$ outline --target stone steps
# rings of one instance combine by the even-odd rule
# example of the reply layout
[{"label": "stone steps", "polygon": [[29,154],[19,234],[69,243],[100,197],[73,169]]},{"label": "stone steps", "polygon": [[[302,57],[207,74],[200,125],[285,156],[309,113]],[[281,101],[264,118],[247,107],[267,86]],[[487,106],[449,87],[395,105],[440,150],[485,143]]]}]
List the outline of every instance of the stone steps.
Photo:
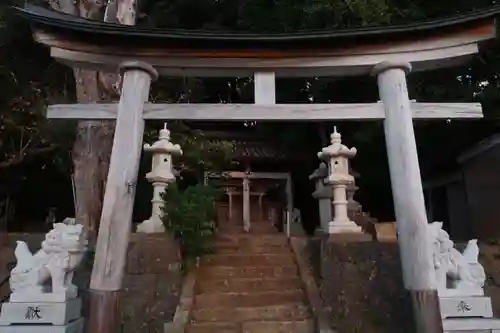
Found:
[{"label": "stone steps", "polygon": [[190,325],[186,331],[186,333],[259,333],[309,333],[314,331],[314,322],[311,320],[301,320],[299,321],[256,321],[240,323],[228,322],[222,322],[214,323],[210,322],[202,323],[195,323]]},{"label": "stone steps", "polygon": [[[268,234],[272,234],[278,231],[273,227],[251,227],[248,232],[244,232],[247,234],[255,235]],[[243,227],[237,227],[239,228],[231,227],[219,227],[217,231],[228,234],[240,234],[244,231]]]},{"label": "stone steps", "polygon": [[[261,222],[250,222],[250,228],[247,234],[276,234],[279,232],[276,228],[271,222],[267,221]],[[235,234],[240,234],[244,232],[244,228],[243,224],[236,224],[226,221],[224,222],[220,222],[217,228],[220,233]]]},{"label": "stone steps", "polygon": [[194,305],[198,308],[213,308],[221,305],[222,304],[227,307],[257,307],[296,303],[300,304],[306,301],[304,292],[300,289],[294,289],[290,290],[270,291],[254,291],[240,292],[218,293],[208,293],[196,295],[194,299]]},{"label": "stone steps", "polygon": [[195,293],[226,293],[230,292],[271,291],[290,290],[302,288],[302,283],[299,277],[283,277],[281,278],[238,278],[216,279],[204,279],[197,284]]},{"label": "stone steps", "polygon": [[275,278],[298,277],[298,268],[294,265],[289,266],[273,267],[233,267],[229,266],[207,267],[202,267],[200,270],[200,275],[207,279],[216,278]]},{"label": "stone steps", "polygon": [[249,245],[256,246],[279,246],[289,248],[288,240],[285,236],[281,235],[265,234],[267,235],[259,235],[258,237],[244,233],[246,234],[218,234],[216,238],[215,247],[222,246],[232,245],[243,246]]},{"label": "stone steps", "polygon": [[202,323],[191,323],[183,333],[241,333],[242,331],[241,324],[232,322],[216,322],[218,323],[210,322],[206,322]]},{"label": "stone steps", "polygon": [[238,267],[265,267],[269,266],[273,267],[282,266],[291,266],[295,265],[295,261],[291,253],[289,254],[248,254],[214,254],[205,256],[202,260],[202,265],[215,266],[229,266],[237,268]]},{"label": "stone steps", "polygon": [[224,306],[208,308],[198,308],[195,306],[191,314],[191,319],[193,323],[202,322],[235,322],[239,323],[253,321],[293,321],[310,319],[311,315],[307,306],[299,303],[293,303],[291,304],[285,304],[265,306],[255,307],[226,307]]},{"label": "stone steps", "polygon": [[291,254],[291,248],[282,246],[262,245],[256,245],[250,244],[252,245],[245,245],[241,246],[235,245],[223,245],[216,248],[215,254],[244,254],[248,253],[261,254]]},{"label": "stone steps", "polygon": [[217,240],[215,245],[216,253],[225,254],[236,254],[240,253],[249,254],[281,254],[283,253],[290,254],[291,250],[286,238],[277,237],[264,239],[257,238],[252,240],[251,238],[246,237],[234,238],[230,238],[230,236],[226,236],[226,238]]},{"label": "stone steps", "polygon": [[198,278],[194,287],[194,295],[188,323],[185,332],[192,333],[314,333],[314,324],[296,262],[287,238],[268,225],[254,224],[256,234],[242,232],[241,226],[224,225],[219,230],[215,245],[215,253],[202,258],[198,272]]}]

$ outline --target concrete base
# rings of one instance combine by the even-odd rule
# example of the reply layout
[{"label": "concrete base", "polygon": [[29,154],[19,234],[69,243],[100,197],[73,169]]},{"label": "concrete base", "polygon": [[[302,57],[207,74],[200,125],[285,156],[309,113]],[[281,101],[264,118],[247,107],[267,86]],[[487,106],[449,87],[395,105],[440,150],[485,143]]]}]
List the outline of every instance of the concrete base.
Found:
[{"label": "concrete base", "polygon": [[493,314],[491,299],[488,297],[452,297],[448,298],[440,298],[440,303],[441,315],[443,319],[448,318],[469,318],[473,317],[492,318]]},{"label": "concrete base", "polygon": [[43,325],[22,325],[4,326],[0,326],[0,333],[83,333],[84,320],[85,319],[81,318],[71,323],[63,326]]},{"label": "concrete base", "polygon": [[149,219],[144,221],[137,226],[137,230],[135,230],[139,233],[163,233],[165,232],[165,228],[162,221],[158,218],[151,218]]},{"label": "concrete base", "polygon": [[352,243],[369,242],[373,241],[373,237],[369,234],[363,233],[359,233],[355,232],[357,233],[346,233],[330,234],[327,241],[330,243],[341,243],[339,244]]},{"label": "concrete base", "polygon": [[328,226],[328,230],[329,234],[335,234],[356,233],[363,233],[363,229],[354,222],[349,220],[343,221],[334,221],[336,220],[329,222]]},{"label": "concrete base", "polygon": [[460,332],[465,333],[500,333],[500,320],[492,318],[456,318],[452,319],[447,319],[443,320],[443,325],[444,333]]},{"label": "concrete base", "polygon": [[443,319],[443,325],[444,333],[460,332],[465,333],[500,333],[500,319],[493,318],[493,313],[490,297],[479,296],[473,297],[464,296],[462,297],[450,297],[446,298],[440,297],[440,306]]},{"label": "concrete base", "polygon": [[19,325],[53,325],[60,326],[65,325],[77,319],[81,316],[81,309],[82,305],[81,300],[77,298],[66,302],[58,303],[3,303],[2,306],[0,316],[0,326]]},{"label": "concrete base", "polygon": [[71,285],[63,292],[57,293],[53,293],[35,292],[25,291],[21,293],[17,292],[12,293],[9,298],[9,303],[63,303],[73,299],[76,299],[78,295],[78,289],[75,285]]},{"label": "concrete base", "polygon": [[484,292],[482,288],[469,288],[467,289],[438,289],[438,293],[439,297],[446,298],[458,297],[456,298],[464,297],[479,297],[484,296]]}]

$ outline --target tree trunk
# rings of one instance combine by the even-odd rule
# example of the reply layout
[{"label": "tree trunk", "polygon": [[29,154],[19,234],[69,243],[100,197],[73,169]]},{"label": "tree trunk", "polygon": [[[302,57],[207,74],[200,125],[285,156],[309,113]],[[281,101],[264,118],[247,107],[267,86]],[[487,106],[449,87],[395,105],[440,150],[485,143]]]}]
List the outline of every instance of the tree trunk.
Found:
[{"label": "tree trunk", "polygon": [[[114,128],[115,121],[79,121],[77,129],[76,138],[73,148],[73,154],[75,194],[75,216],[78,222],[84,224],[91,235],[97,233],[102,208],[102,204],[109,165],[109,161],[113,142]],[[53,9],[70,14],[90,19],[107,21],[130,25],[134,25],[136,14],[135,0],[111,0],[105,5],[103,0],[48,0]],[[94,103],[106,101],[113,101],[119,99],[119,90],[117,86],[119,75],[112,73],[103,73],[98,71],[83,69],[74,69],[74,73],[78,103]]]},{"label": "tree trunk", "polygon": [[[76,201],[75,206],[75,217],[88,228],[90,234],[97,233],[102,207],[102,203],[109,164],[109,160],[113,141],[114,121],[80,121],[78,124],[76,138],[73,149],[74,176]],[[103,75],[97,71],[78,69],[74,69],[78,103],[92,103],[116,99],[117,93],[112,88],[117,79],[117,75]]]}]

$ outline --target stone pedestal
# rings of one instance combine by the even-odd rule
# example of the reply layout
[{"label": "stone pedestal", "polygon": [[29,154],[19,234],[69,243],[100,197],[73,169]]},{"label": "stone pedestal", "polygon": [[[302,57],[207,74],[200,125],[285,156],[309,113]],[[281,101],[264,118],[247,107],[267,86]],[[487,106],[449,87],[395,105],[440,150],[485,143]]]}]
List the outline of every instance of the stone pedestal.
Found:
[{"label": "stone pedestal", "polygon": [[70,285],[63,290],[63,291],[55,293],[45,293],[35,288],[32,290],[28,290],[21,292],[12,292],[8,300],[12,303],[63,303],[77,298],[78,294],[78,288],[74,285]]},{"label": "stone pedestal", "polygon": [[81,318],[81,308],[82,306],[81,299],[76,298],[63,302],[7,302],[2,304],[0,316],[0,333],[32,333],[79,333],[83,332],[83,318]]},{"label": "stone pedestal", "polygon": [[365,233],[353,232],[345,232],[343,233],[339,233],[329,234],[327,238],[328,242],[332,243],[343,244],[353,243],[372,242],[374,238],[370,235]]},{"label": "stone pedestal", "polygon": [[147,220],[143,221],[142,223],[137,226],[137,232],[142,233],[164,233],[165,229],[164,225],[159,216],[152,216]]},{"label": "stone pedestal", "polygon": [[467,333],[486,332],[500,333],[500,319],[493,318],[493,313],[491,301],[490,297],[480,296],[467,296],[461,297],[457,296],[455,297],[440,297],[440,303],[441,315],[443,320],[444,333],[459,332]]},{"label": "stone pedestal", "polygon": [[336,179],[330,182],[333,189],[333,196],[334,216],[333,221],[329,222],[328,230],[330,234],[357,233],[362,233],[362,228],[355,223],[356,222],[350,220],[348,215],[347,206],[348,203],[346,195],[346,189],[349,183],[347,180],[341,179]]},{"label": "stone pedestal", "polygon": [[62,326],[40,325],[28,325],[20,326],[22,325],[4,326],[0,326],[0,333],[79,333],[83,332],[84,320],[85,319],[81,318],[67,325]]},{"label": "stone pedestal", "polygon": [[334,220],[330,222],[329,221],[328,229],[328,233],[331,234],[346,234],[350,233],[361,234],[363,233],[362,228],[360,227],[356,224],[348,219],[346,220],[342,220],[338,221]]},{"label": "stone pedestal", "polygon": [[441,314],[443,319],[447,318],[460,317],[476,317],[489,318],[493,317],[492,305],[489,297],[483,297],[452,297],[440,298],[440,304]]}]

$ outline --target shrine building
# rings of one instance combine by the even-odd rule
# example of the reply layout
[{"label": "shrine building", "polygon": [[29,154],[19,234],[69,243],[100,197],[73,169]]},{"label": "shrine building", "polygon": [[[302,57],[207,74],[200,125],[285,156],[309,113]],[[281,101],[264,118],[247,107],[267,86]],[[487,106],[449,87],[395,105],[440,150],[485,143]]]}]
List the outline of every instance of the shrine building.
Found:
[{"label": "shrine building", "polygon": [[[119,103],[50,105],[46,117],[53,119],[101,120],[116,119],[116,128],[90,286],[90,325],[98,332],[100,313],[112,312],[122,288],[130,235],[132,231],[132,213],[139,162],[143,145],[144,122],[148,120],[181,120],[201,122],[288,121],[376,121],[383,122],[397,230],[398,266],[387,266],[384,271],[401,270],[402,289],[412,303],[415,332],[500,331],[500,322],[448,318],[436,280],[435,249],[429,241],[429,227],[413,126],[413,121],[439,119],[478,119],[484,117],[480,103],[424,103],[412,100],[407,88],[407,76],[413,73],[466,64],[497,37],[496,22],[500,7],[496,6],[467,14],[398,26],[267,34],[174,30],[136,27],[89,20],[31,5],[16,10],[31,26],[34,39],[47,47],[55,60],[70,67],[121,73],[121,95]],[[325,332],[325,322],[332,321],[340,305],[326,304],[344,297],[340,285],[354,293],[372,283],[370,275],[353,287],[348,277],[340,284],[340,263],[350,263],[352,270],[379,264],[387,255],[373,256],[365,229],[348,213],[349,193],[355,186],[349,163],[357,154],[355,147],[348,147],[337,130],[333,128],[328,146],[309,153],[325,163],[323,171],[316,173],[318,201],[322,200],[331,212],[322,223],[321,267],[326,270],[318,288],[306,269],[295,242],[305,236],[293,234],[298,216],[295,210],[291,175],[285,168],[280,172],[271,172],[255,167],[258,159],[280,161],[280,151],[263,151],[263,143],[250,144],[241,136],[239,146],[247,148],[236,157],[241,162],[239,170],[228,170],[223,182],[226,197],[218,206],[219,220],[224,222],[215,254],[201,260],[200,271],[220,274],[216,282],[197,274],[194,285],[201,286],[206,279],[220,287],[230,282],[241,282],[235,272],[256,273],[267,284],[283,271],[301,281],[296,294],[286,288],[283,279],[276,283],[287,296],[270,296],[261,290],[246,290],[240,298],[198,290],[189,302],[181,295],[180,316],[191,319],[183,324],[197,333],[208,327],[213,331],[230,326],[233,332]],[[179,77],[254,77],[254,104],[161,104],[148,102],[151,82],[161,75]],[[349,77],[375,77],[380,99],[370,103],[276,104],[276,78]],[[364,255],[363,265],[352,264],[350,254]],[[267,195],[278,188],[282,199],[268,200]],[[431,225],[437,236],[440,223]],[[255,305],[248,312],[242,303]],[[349,246],[364,250],[346,251]],[[284,246],[294,251],[280,252]],[[278,304],[262,304],[272,299]],[[257,229],[262,232],[252,235],[251,231]],[[193,305],[192,311],[181,308]],[[207,173],[206,178],[220,176]],[[283,202],[287,213],[282,215]]]}]

